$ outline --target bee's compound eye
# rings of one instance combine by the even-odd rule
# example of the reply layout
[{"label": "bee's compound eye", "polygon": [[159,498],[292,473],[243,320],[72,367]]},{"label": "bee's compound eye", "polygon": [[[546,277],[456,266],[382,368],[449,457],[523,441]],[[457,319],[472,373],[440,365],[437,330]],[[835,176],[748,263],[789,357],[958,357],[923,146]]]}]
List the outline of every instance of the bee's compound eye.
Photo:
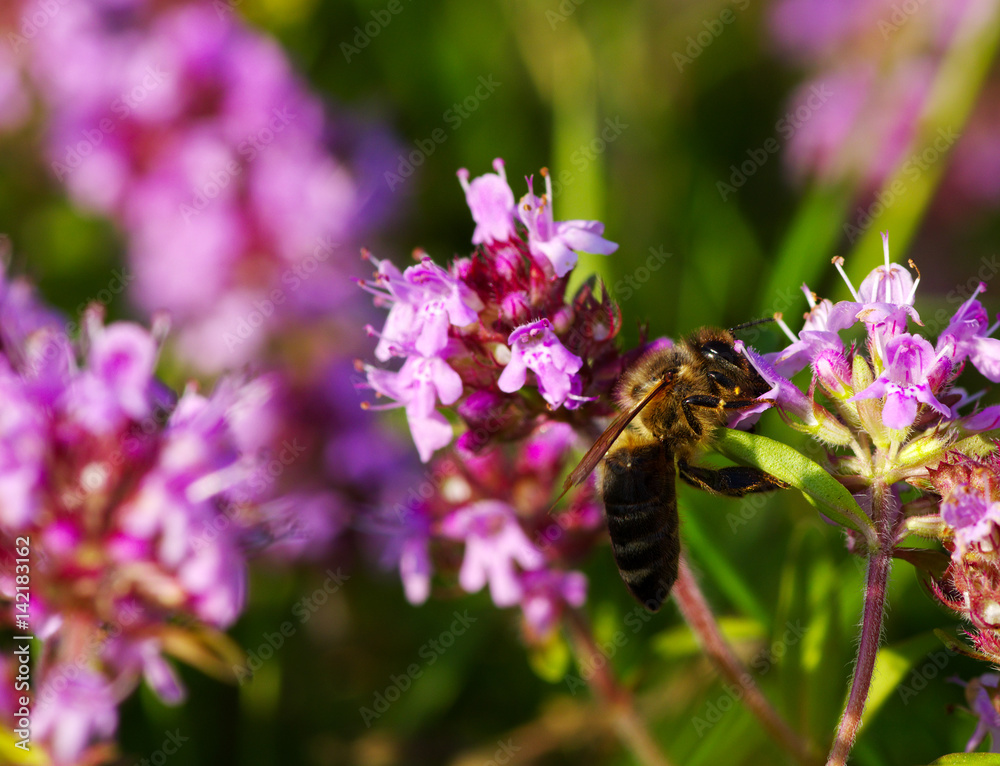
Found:
[{"label": "bee's compound eye", "polygon": [[722,341],[709,341],[700,348],[703,355],[709,358],[721,358],[737,366],[740,361],[740,356],[732,346]]}]

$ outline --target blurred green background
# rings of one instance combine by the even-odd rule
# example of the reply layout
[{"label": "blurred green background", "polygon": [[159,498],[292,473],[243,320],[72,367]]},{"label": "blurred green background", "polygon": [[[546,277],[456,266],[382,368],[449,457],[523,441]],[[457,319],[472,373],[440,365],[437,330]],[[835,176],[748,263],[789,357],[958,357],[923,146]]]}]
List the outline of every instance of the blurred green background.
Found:
[{"label": "blurred green background", "polygon": [[[889,226],[897,263],[912,257],[924,274],[916,305],[923,316],[957,306],[946,297],[997,254],[1000,217],[988,210],[935,214],[932,173],[877,220],[855,250],[842,227],[868,199],[851,186],[825,187],[791,183],[779,150],[725,200],[716,184],[776,133],[791,91],[804,75],[775,57],[764,30],[766,6],[752,2],[681,71],[673,55],[732,3],[571,0],[398,1],[399,13],[361,48],[357,33],[387,1],[243,0],[236,10],[277,37],[315,90],[336,104],[384,121],[396,131],[405,153],[440,129],[447,137],[396,190],[400,212],[372,246],[401,265],[418,245],[440,261],[469,252],[472,223],[454,171],[487,172],[494,157],[503,157],[515,195],[524,193],[522,178],[547,165],[556,180],[555,218],[598,218],[621,248],[612,258],[584,257],[579,273],[599,272],[623,307],[626,346],[636,343],[643,322],[653,336],[684,334],[703,324],[730,326],[782,310],[794,330],[807,307],[798,287],[805,278],[819,295],[843,299],[845,291],[828,259],[841,253],[856,278],[882,260],[877,230]],[[296,628],[246,685],[232,687],[183,669],[191,700],[182,708],[165,708],[145,687],[124,707],[120,744],[135,762],[158,749],[170,730],[189,736],[176,760],[188,764],[631,764],[588,689],[541,679],[521,643],[515,613],[496,610],[485,593],[410,607],[395,574],[378,575],[360,550],[334,562],[352,577],[301,625],[294,606],[323,586],[325,573],[257,570],[251,585],[252,605],[232,634],[244,650],[258,652],[286,619]],[[687,553],[727,631],[774,703],[795,727],[825,747],[844,699],[859,618],[864,569],[845,551],[841,534],[792,492],[740,502],[711,498],[682,486],[682,532]],[[588,561],[589,611],[601,641],[626,633],[610,662],[636,693],[658,741],[675,764],[772,764],[786,760],[717,680],[671,605],[632,633],[634,607],[605,547]],[[932,628],[956,632],[955,620],[927,597],[910,566],[896,564],[882,662],[853,763],[874,766],[926,763],[962,748],[974,728],[959,687],[944,680],[987,670],[964,658],[946,655]],[[0,151],[0,227],[14,243],[15,268],[35,276],[47,297],[69,311],[105,285],[107,270],[121,263],[122,245],[112,225],[71,208],[45,170],[37,134],[29,130],[5,140]],[[996,43],[987,35],[938,112],[928,120],[961,125]],[[423,673],[368,727],[358,708],[372,705],[413,662]],[[430,665],[426,645],[449,628],[456,610],[477,621]],[[765,352],[783,343],[770,328],[753,340]],[[762,433],[789,437],[777,418],[764,418]],[[485,98],[475,94],[481,77],[497,85]],[[120,299],[110,313],[128,316],[131,307]],[[986,307],[994,312],[1000,304],[987,292]]]}]

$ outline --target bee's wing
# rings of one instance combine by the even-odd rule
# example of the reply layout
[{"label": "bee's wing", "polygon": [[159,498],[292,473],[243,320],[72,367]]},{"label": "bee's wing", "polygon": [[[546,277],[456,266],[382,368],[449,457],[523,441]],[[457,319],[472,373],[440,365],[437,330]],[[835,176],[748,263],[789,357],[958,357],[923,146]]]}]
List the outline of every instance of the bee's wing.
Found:
[{"label": "bee's wing", "polygon": [[629,411],[620,413],[595,442],[564,482],[563,491],[556,502],[564,496],[572,487],[581,483],[587,478],[614,443],[629,424],[654,397],[673,382],[672,377],[668,375],[658,382],[636,406]]}]

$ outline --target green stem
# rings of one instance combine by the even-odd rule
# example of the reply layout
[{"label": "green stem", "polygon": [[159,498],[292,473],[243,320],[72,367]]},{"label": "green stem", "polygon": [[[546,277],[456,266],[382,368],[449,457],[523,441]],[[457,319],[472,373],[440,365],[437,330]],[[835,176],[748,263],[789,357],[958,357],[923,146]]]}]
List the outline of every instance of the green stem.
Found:
[{"label": "green stem", "polygon": [[895,527],[901,509],[890,487],[884,480],[876,480],[870,491],[872,512],[879,530],[880,544],[877,548],[868,548],[869,554],[860,640],[849,693],[826,766],[844,766],[862,722],[862,716],[868,697],[882,633],[886,602],[888,580],[891,569]]}]

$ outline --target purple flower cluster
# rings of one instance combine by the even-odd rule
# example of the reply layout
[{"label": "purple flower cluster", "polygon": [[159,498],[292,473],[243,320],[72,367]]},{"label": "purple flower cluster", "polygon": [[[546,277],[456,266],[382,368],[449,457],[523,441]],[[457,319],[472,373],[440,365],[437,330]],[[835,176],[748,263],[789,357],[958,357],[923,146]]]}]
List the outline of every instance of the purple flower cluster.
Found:
[{"label": "purple flower cluster", "polygon": [[[766,378],[783,393],[768,398],[806,422],[804,429],[818,434],[824,426],[848,439],[844,423],[863,422],[876,428],[867,433],[877,443],[903,442],[931,428],[953,428],[955,436],[993,429],[999,409],[991,407],[960,416],[959,407],[973,399],[952,386],[968,361],[990,381],[1000,372],[1000,340],[990,337],[996,326],[988,328],[985,311],[977,298],[984,284],[960,307],[934,345],[921,335],[908,332],[908,322],[921,323],[913,304],[918,282],[906,270],[889,260],[888,233],[883,233],[884,265],[874,269],[856,290],[844,275],[854,300],[838,302],[817,301],[807,287],[802,286],[811,305],[802,330],[796,335],[777,317],[791,342],[789,346],[758,361]],[[811,366],[815,385],[838,407],[848,409],[835,415],[815,401],[810,404],[812,418],[803,414],[802,395],[787,378],[807,366]],[[859,324],[865,326],[867,359],[854,346],[846,347],[839,333]],[[876,403],[879,420],[872,424],[862,401]],[[843,275],[841,258],[833,260]]]},{"label": "purple flower cluster", "polygon": [[[888,234],[883,234],[885,264],[875,269],[856,290],[848,281],[853,300],[839,302],[819,301],[804,287],[811,306],[802,330],[795,336],[778,317],[792,342],[785,350],[759,357],[747,352],[774,388],[765,398],[774,402],[791,425],[838,449],[830,454],[830,472],[853,489],[879,481],[893,493],[886,507],[869,513],[889,526],[897,555],[927,569],[937,598],[972,624],[970,636],[978,655],[1000,662],[1000,460],[995,442],[987,437],[1000,426],[1000,405],[976,406],[982,392],[970,394],[955,384],[968,367],[990,382],[1000,380],[1000,340],[991,336],[1000,323],[991,325],[979,299],[983,284],[961,305],[934,342],[910,330],[910,322],[922,325],[913,303],[917,284],[908,271],[889,261]],[[939,540],[950,554],[945,562],[910,555],[904,541],[911,533]],[[864,348],[845,344],[839,333],[861,324],[867,333]],[[809,364],[812,382],[806,395],[787,379]],[[921,494],[903,503],[915,487]]]},{"label": "purple flower cluster", "polygon": [[200,640],[182,624],[220,630],[232,624],[245,606],[247,554],[280,534],[270,516],[273,497],[251,484],[261,464],[262,414],[267,401],[252,381],[222,380],[210,397],[191,386],[178,397],[153,377],[163,334],[125,321],[105,325],[98,309],[87,310],[78,329],[38,302],[27,283],[4,278],[0,285],[0,385],[5,402],[0,419],[0,526],[4,552],[0,589],[9,603],[1,620],[10,628],[15,626],[15,537],[29,538],[31,553],[30,625],[17,628],[42,640],[37,663],[33,740],[48,747],[55,764],[81,763],[88,747],[105,741],[116,731],[117,705],[143,678],[166,703],[180,702],[185,693],[163,653]]},{"label": "purple flower cluster", "polygon": [[466,427],[453,454],[433,460],[427,474],[430,491],[414,494],[413,502],[398,505],[387,521],[397,534],[388,558],[398,565],[408,598],[416,603],[429,597],[433,575],[445,582],[452,576],[467,593],[487,587],[495,604],[504,607],[521,604],[528,640],[542,641],[550,636],[564,607],[582,605],[586,586],[583,576],[569,568],[593,542],[602,520],[592,494],[583,493],[556,524],[548,514],[558,476],[578,436],[592,427],[594,417],[608,415],[606,398],[626,359],[614,348],[621,315],[603,290],[597,294],[592,280],[567,301],[565,288],[579,250],[609,254],[617,247],[602,237],[603,225],[595,221],[554,221],[551,183],[545,170],[546,195],[535,197],[528,178],[528,193],[517,203],[499,158],[492,172],[471,180],[464,169],[458,175],[475,223],[472,241],[477,250],[444,268],[418,252],[418,263],[402,271],[388,261],[366,256],[377,268],[373,280],[362,284],[389,313],[381,332],[369,327],[369,334],[379,337],[374,356],[384,363],[399,362],[397,370],[364,365],[369,389],[390,402],[372,408],[403,407],[421,459],[425,462],[454,439],[454,425],[439,409],[448,406]]},{"label": "purple flower cluster", "polygon": [[[344,316],[374,313],[344,276],[356,272],[356,248],[351,244],[385,213],[386,202],[367,170],[387,156],[392,143],[383,130],[331,114],[295,74],[281,47],[243,22],[230,3],[84,0],[59,4],[56,14],[38,0],[18,0],[0,12],[0,26],[10,44],[0,56],[0,95],[6,82],[26,86],[42,101],[51,169],[80,207],[109,216],[125,234],[130,267],[124,272],[130,298],[149,314],[166,311],[173,329],[167,350],[186,368],[212,374],[246,364],[271,371],[252,385],[267,398],[267,429],[257,429],[265,464],[248,480],[251,487],[285,498],[271,510],[288,521],[275,553],[319,555],[357,510],[392,494],[392,476],[405,472],[406,457],[383,429],[359,412],[350,379],[358,344],[341,326]],[[360,444],[385,443],[378,461]]]},{"label": "purple flower cluster", "polygon": [[[469,409],[467,391],[496,393],[496,408],[521,408],[523,417],[547,411],[527,389],[535,388],[549,410],[574,409],[587,399],[585,387],[607,385],[608,363],[617,371],[613,340],[621,319],[605,293],[598,301],[590,284],[580,290],[570,305],[565,302],[566,277],[576,261],[577,249],[609,254],[618,246],[602,238],[603,225],[595,221],[554,222],[551,210],[551,182],[545,170],[547,194],[539,199],[530,190],[516,205],[500,159],[494,162],[496,171],[469,181],[467,170],[458,172],[476,225],[472,241],[480,247],[471,257],[458,259],[447,270],[420,253],[420,262],[402,272],[390,262],[367,256],[378,268],[373,281],[361,284],[376,296],[377,305],[389,306],[389,314],[381,333],[369,327],[369,333],[380,338],[374,354],[381,361],[404,359],[397,371],[366,366],[368,383],[377,395],[405,408],[414,441],[424,462],[452,440],[453,428],[437,409],[437,403]],[[464,416],[469,426],[478,415]]]},{"label": "purple flower cluster", "polygon": [[[134,281],[131,296],[145,311],[169,310],[181,357],[203,370],[215,373],[259,358],[273,336],[295,320],[334,312],[354,293],[342,277],[353,268],[356,238],[378,218],[385,202],[366,169],[387,156],[393,144],[380,129],[351,124],[348,118],[327,119],[322,103],[304,88],[278,44],[248,27],[226,3],[85,0],[60,4],[50,15],[45,0],[17,0],[5,36],[13,53],[0,56],[0,96],[21,80],[15,57],[47,110],[48,151],[52,172],[79,206],[111,217],[125,232]],[[32,18],[48,19],[41,29],[31,26]]]},{"label": "purple flower cluster", "polygon": [[540,424],[510,452],[496,447],[474,454],[465,450],[435,460],[428,476],[437,490],[406,505],[399,504],[386,519],[386,528],[395,532],[389,556],[398,566],[407,597],[413,603],[423,603],[431,593],[432,575],[443,584],[455,581],[464,592],[473,593],[487,587],[493,603],[500,607],[521,606],[526,640],[540,644],[551,636],[565,607],[580,607],[586,598],[586,578],[570,568],[594,545],[604,525],[593,491],[587,490],[574,500],[573,506],[555,520],[547,513],[556,487],[556,479],[570,455],[575,436],[569,424],[550,422]]}]

